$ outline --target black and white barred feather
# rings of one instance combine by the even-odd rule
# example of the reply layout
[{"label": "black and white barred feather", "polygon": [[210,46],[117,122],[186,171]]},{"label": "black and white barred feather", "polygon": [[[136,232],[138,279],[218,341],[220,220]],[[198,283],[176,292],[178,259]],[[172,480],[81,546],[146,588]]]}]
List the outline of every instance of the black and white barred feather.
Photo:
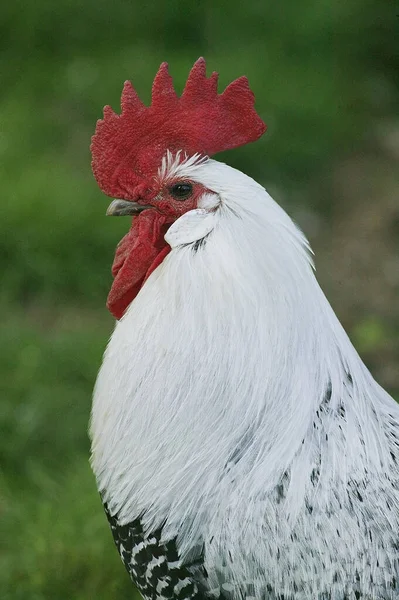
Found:
[{"label": "black and white barred feather", "polygon": [[179,560],[175,539],[162,544],[161,540],[162,528],[148,534],[144,533],[141,521],[139,518],[125,525],[120,524],[117,517],[110,514],[108,507],[104,504],[105,511],[109,522],[115,543],[123,563],[131,579],[138,589],[145,600],[203,600],[204,594],[199,591],[198,585],[194,578],[194,572],[198,576],[200,570],[202,579],[207,576],[201,560],[184,564]]}]

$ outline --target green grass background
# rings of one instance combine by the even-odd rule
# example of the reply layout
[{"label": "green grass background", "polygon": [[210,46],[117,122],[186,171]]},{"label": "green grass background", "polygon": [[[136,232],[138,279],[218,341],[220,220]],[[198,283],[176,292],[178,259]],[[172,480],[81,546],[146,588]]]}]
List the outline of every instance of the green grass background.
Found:
[{"label": "green grass background", "polygon": [[[101,600],[133,598],[134,592],[114,548],[88,463],[89,447],[87,432],[92,387],[113,322],[104,305],[111,279],[110,270],[115,245],[127,228],[126,220],[104,218],[108,199],[101,194],[90,172],[89,142],[104,103],[118,108],[123,81],[130,78],[145,101],[149,101],[151,81],[161,61],[166,60],[180,92],[189,69],[199,55],[207,57],[208,69],[220,71],[221,89],[239,75],[246,74],[256,95],[259,112],[270,128],[261,141],[220,157],[264,183],[270,191],[280,190],[283,204],[289,211],[313,215],[329,226],[335,208],[329,184],[336,161],[364,150],[375,152],[374,124],[396,124],[399,92],[395,79],[399,66],[397,32],[399,21],[392,4],[375,0],[290,0],[274,3],[263,0],[189,2],[182,0],[140,2],[93,0],[13,1],[0,8],[0,274],[0,338],[0,599],[5,600]],[[382,323],[366,310],[353,325],[352,334],[359,350],[392,345],[389,361],[399,358],[393,341],[399,330],[397,318],[389,313]],[[396,249],[399,238],[399,226],[393,242]]]}]

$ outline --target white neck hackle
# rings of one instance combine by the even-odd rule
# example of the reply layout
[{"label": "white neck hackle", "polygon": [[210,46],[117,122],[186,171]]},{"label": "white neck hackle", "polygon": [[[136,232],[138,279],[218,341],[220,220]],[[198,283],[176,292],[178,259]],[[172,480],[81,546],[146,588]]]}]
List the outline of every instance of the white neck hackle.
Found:
[{"label": "white neck hackle", "polygon": [[[177,536],[182,557],[204,543],[209,564],[221,554],[238,582],[249,579],[245,557],[256,541],[251,561],[282,593],[290,593],[293,578],[303,583],[304,598],[327,589],[345,590],[345,569],[353,572],[366,543],[358,524],[369,510],[375,510],[375,530],[384,532],[385,545],[376,545],[375,553],[394,564],[390,541],[399,529],[398,469],[393,459],[399,427],[399,408],[368,373],[315,280],[309,245],[302,233],[260,185],[238,171],[212,160],[180,163],[169,156],[163,165],[162,178],[172,174],[198,182],[215,193],[214,227],[196,252],[191,243],[174,247],[141,290],[113,332],[96,385],[91,426],[93,445],[92,462],[100,490],[112,511],[125,523],[142,514],[146,528],[164,525],[164,538]],[[291,538],[294,534],[315,551],[311,561],[304,562]],[[386,512],[374,504],[379,494],[394,507],[387,524]],[[361,509],[351,506],[350,490],[363,496]],[[277,570],[275,559],[277,550],[285,554]],[[317,581],[310,575],[312,568],[321,568]],[[384,573],[373,573],[374,581],[383,579]],[[227,557],[226,539],[235,564]],[[259,533],[259,523],[264,523],[264,531]]]}]

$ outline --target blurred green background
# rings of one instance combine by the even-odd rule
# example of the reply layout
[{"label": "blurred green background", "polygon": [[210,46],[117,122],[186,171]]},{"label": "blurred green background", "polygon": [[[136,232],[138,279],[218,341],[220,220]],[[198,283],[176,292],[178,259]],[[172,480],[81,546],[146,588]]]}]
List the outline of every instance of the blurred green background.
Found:
[{"label": "blurred green background", "polygon": [[126,220],[104,218],[108,200],[98,189],[90,171],[89,140],[104,103],[118,108],[123,81],[130,78],[145,101],[149,101],[152,79],[161,61],[167,60],[180,92],[192,63],[202,54],[207,58],[209,72],[219,70],[221,88],[238,76],[246,73],[257,98],[257,109],[270,128],[261,141],[220,157],[259,180],[303,227],[316,251],[318,277],[355,344],[379,381],[399,398],[399,210],[398,195],[399,171],[398,66],[398,18],[392,3],[375,0],[288,0],[284,3],[259,0],[190,3],[185,0],[147,2],[72,0],[23,2],[15,0],[1,7],[0,22],[0,175],[2,200],[0,211],[1,310],[0,495],[0,598],[9,600],[129,599],[134,593],[113,545],[88,463],[89,445],[86,432],[93,384],[114,321],[104,307],[115,245],[129,226]]}]

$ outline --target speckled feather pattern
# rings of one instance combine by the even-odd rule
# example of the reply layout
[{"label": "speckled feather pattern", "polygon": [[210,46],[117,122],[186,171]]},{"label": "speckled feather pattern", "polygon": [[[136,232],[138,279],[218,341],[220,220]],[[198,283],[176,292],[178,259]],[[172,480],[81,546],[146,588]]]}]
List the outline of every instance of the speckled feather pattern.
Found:
[{"label": "speckled feather pattern", "polygon": [[128,573],[145,600],[200,600],[205,597],[200,593],[192,572],[201,568],[201,559],[195,563],[183,565],[179,558],[175,541],[171,540],[166,543],[161,543],[161,529],[145,534],[139,517],[134,522],[124,525],[120,525],[116,516],[111,516],[106,503],[104,507],[118,551]]}]

